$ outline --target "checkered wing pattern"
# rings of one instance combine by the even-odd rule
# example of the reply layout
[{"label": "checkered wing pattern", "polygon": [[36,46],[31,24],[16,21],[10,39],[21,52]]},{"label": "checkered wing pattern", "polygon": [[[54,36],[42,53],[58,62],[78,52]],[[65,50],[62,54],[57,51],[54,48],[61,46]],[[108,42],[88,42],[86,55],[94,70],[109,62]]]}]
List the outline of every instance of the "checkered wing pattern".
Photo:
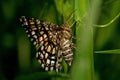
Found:
[{"label": "checkered wing pattern", "polygon": [[57,31],[58,26],[48,22],[44,22],[37,19],[32,18],[28,18],[24,16],[23,15],[20,19],[20,21],[22,25],[25,29],[28,36],[32,43],[37,47],[38,47],[37,54],[36,52],[36,57],[38,61],[41,65],[46,71],[55,70],[56,70],[56,72],[60,71],[62,66],[61,67],[62,57],[62,52],[59,48],[59,42],[60,42],[58,38]]},{"label": "checkered wing pattern", "polygon": [[41,65],[46,71],[55,70],[57,72],[61,70],[62,66],[61,67],[62,58],[63,56],[63,58],[70,67],[73,59],[73,54],[72,50],[73,48],[72,37],[72,33],[71,28],[67,25],[69,24],[63,24],[62,26],[58,26],[54,24],[48,22],[44,22],[40,20],[32,18],[28,18],[24,16],[23,15],[20,19],[20,21],[22,25],[25,29],[28,36],[31,41],[38,49],[36,55],[36,57],[38,61]]}]

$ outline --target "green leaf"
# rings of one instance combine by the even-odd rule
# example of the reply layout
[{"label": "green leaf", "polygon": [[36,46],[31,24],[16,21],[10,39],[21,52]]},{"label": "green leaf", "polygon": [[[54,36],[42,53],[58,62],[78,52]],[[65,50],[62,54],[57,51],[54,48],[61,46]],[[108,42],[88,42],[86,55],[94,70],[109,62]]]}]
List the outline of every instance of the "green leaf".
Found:
[{"label": "green leaf", "polygon": [[102,27],[100,28],[104,27],[107,27],[111,25],[114,21],[120,17],[120,11],[112,20],[107,23],[103,25],[93,25],[96,27]]},{"label": "green leaf", "polygon": [[93,53],[102,53],[105,54],[103,53],[108,54],[120,54],[120,49],[113,49],[115,50],[110,50],[100,51],[96,51]]},{"label": "green leaf", "polygon": [[71,72],[71,76],[72,80],[94,80],[94,66],[93,51],[93,28],[94,30],[93,25],[98,20],[96,20],[98,16],[99,15],[97,15],[99,11],[100,3],[101,3],[100,0],[92,0],[92,1],[90,4],[88,0],[75,0],[75,9],[77,10],[75,15],[75,19],[76,21],[87,13],[87,17],[86,15],[84,22],[76,25],[76,49],[72,68]]}]

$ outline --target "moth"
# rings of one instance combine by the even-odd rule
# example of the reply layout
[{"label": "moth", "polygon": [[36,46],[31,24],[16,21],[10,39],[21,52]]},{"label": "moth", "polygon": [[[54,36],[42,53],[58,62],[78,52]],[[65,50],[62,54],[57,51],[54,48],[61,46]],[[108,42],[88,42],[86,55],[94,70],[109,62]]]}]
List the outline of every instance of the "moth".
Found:
[{"label": "moth", "polygon": [[26,16],[21,16],[20,21],[20,22],[22,26],[25,30],[30,40],[37,49],[36,56],[36,58],[41,65],[41,66],[45,71],[49,71],[56,70],[54,71],[59,72],[62,68],[62,64],[61,64],[63,59],[64,59],[66,63],[67,63],[70,67],[73,59],[73,45],[72,40],[73,36],[72,35],[72,31],[69,25],[67,24],[66,23],[61,26],[59,26],[55,24],[49,22],[45,22],[41,20],[32,18],[24,17]]}]

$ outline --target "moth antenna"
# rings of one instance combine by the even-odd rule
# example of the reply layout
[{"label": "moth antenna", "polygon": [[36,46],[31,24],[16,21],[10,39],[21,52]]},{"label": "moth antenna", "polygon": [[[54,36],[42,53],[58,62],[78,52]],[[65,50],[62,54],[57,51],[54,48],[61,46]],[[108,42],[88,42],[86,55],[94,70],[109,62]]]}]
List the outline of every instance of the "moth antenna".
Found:
[{"label": "moth antenna", "polygon": [[68,17],[68,18],[65,23],[68,23],[74,16],[74,12],[75,14],[76,9],[72,11]]}]

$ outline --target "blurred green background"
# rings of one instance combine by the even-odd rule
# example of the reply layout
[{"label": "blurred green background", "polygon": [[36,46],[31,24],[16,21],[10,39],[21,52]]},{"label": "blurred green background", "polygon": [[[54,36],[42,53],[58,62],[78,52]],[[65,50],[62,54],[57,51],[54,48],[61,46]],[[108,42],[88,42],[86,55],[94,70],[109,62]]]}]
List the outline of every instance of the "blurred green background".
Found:
[{"label": "blurred green background", "polygon": [[[84,17],[91,18],[90,16],[86,16],[87,11],[86,10],[84,6],[89,4],[90,3],[95,0],[0,0],[0,80],[52,80],[68,80],[67,70],[70,73],[68,68],[64,62],[63,65],[63,70],[60,72],[63,73],[59,75],[49,72],[48,73],[41,69],[40,65],[37,61],[35,55],[36,51],[34,47],[30,42],[28,39],[26,34],[19,21],[20,16],[24,16],[33,17],[42,20],[51,22],[56,24],[61,25],[65,22],[71,13],[72,12],[76,9],[76,12],[78,9],[80,13],[75,14],[73,15],[77,15],[77,19],[81,19],[80,24],[83,22],[82,20]],[[94,79],[97,80],[118,80],[120,79],[119,74],[120,76],[120,54],[113,54],[109,52],[111,54],[101,53],[94,53],[94,57],[93,58],[94,62],[92,62],[94,67],[94,72],[96,73],[91,73],[91,76],[94,75]],[[109,26],[103,28],[99,27],[95,27],[94,30],[93,37],[94,35],[93,42],[93,46],[94,44],[93,50],[96,51],[102,51],[107,50],[120,49],[120,18],[119,18]],[[99,7],[98,14],[93,15],[93,17],[97,15],[96,23],[99,24],[105,24],[112,20],[120,11],[120,0],[97,0],[101,2]],[[73,27],[74,34],[76,32],[75,29],[77,27]],[[73,76],[79,74],[77,75],[82,75],[76,72]],[[85,62],[81,60],[82,62],[88,66]],[[76,80],[84,80],[80,78]],[[87,36],[85,35],[88,33],[84,34],[80,33],[83,35]],[[73,21],[75,17],[75,21],[76,20],[75,16],[74,18],[73,16]],[[94,8],[97,5],[93,5]],[[84,47],[84,44],[80,45]],[[87,50],[89,49],[84,48]],[[74,67],[73,70],[71,71],[74,71]],[[79,50],[78,47],[77,50]],[[71,21],[70,24],[72,23]],[[78,53],[81,54],[83,53]],[[90,80],[92,79],[87,79]]]}]

